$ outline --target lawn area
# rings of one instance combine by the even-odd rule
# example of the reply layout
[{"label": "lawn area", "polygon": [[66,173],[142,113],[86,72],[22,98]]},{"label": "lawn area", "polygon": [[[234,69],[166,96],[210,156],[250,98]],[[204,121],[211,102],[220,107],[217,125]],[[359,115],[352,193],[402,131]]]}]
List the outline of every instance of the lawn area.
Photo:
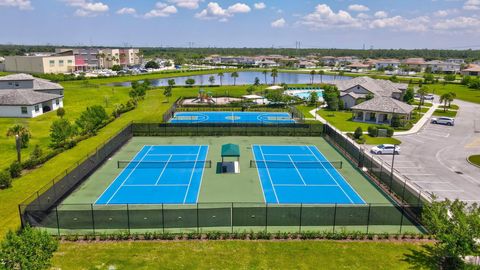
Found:
[{"label": "lawn area", "polygon": [[[427,102],[423,102],[425,103],[421,106],[424,107],[428,107],[428,108],[432,106],[432,103]],[[417,106],[417,108],[420,102],[419,101],[415,101],[410,105],[415,106]]]},{"label": "lawn area", "polygon": [[300,105],[295,107],[300,111],[301,112],[302,112],[305,118],[313,118],[316,117],[309,112],[314,109],[315,109],[315,106],[308,106],[304,105]]},{"label": "lawn area", "polygon": [[401,141],[395,138],[387,137],[371,137],[370,135],[366,134],[364,136],[366,140],[365,144],[371,145],[388,144],[397,144],[397,145],[401,144]]},{"label": "lawn area", "polygon": [[440,96],[444,93],[452,92],[456,93],[456,98],[462,100],[471,102],[476,103],[480,103],[480,90],[477,90],[471,89],[466,86],[458,84],[445,84],[447,85],[439,84],[429,84],[427,86],[430,92]]},{"label": "lawn area", "polygon": [[[459,106],[455,104],[451,104],[449,108],[447,104],[447,109],[456,110],[460,109],[459,108]],[[444,108],[444,105],[440,105],[439,108],[442,109]]]},{"label": "lawn area", "polygon": [[468,156],[468,160],[472,163],[478,166],[480,166],[480,155],[473,155],[469,157]]},{"label": "lawn area", "polygon": [[409,269],[410,265],[403,261],[405,254],[410,254],[412,250],[421,250],[420,244],[388,242],[346,242],[324,241],[176,241],[174,242],[108,242],[86,243],[62,243],[53,260],[53,268],[58,269],[200,269],[357,269]]},{"label": "lawn area", "polygon": [[367,131],[368,127],[376,124],[356,122],[352,121],[352,112],[344,111],[336,111],[336,112],[324,110],[322,109],[317,112],[320,116],[341,131],[352,132],[358,127],[362,127],[363,131]]},{"label": "lawn area", "polygon": [[[138,108],[123,115],[99,131],[98,135],[81,142],[75,147],[55,157],[40,167],[14,180],[13,187],[5,190],[0,190],[0,210],[2,217],[0,224],[0,236],[4,235],[9,229],[17,229],[20,223],[18,215],[18,204],[50,181],[55,177],[94,150],[132,121],[141,121],[160,122],[163,114],[179,96],[195,96],[198,91],[197,87],[192,88],[174,88],[169,103],[164,103],[163,89],[151,90],[147,92],[146,100],[140,102]],[[65,100],[66,118],[73,120],[88,106],[96,104],[107,105],[107,111],[111,111],[114,104],[124,102],[129,99],[128,94],[129,89],[125,87],[112,87],[102,86],[85,88],[80,81],[62,83],[65,88]],[[0,150],[3,154],[0,163],[0,168],[6,168],[16,157],[12,139],[5,136],[6,128],[18,122],[29,126],[32,133],[31,145],[39,144],[42,148],[47,149],[49,142],[49,128],[52,120],[56,118],[56,114],[52,112],[34,119],[0,119],[0,124],[5,128],[0,137]],[[212,87],[212,93],[223,94],[228,89],[230,95],[238,96],[245,94],[246,86]],[[23,151],[23,155],[27,157],[33,146]],[[108,99],[108,104],[104,101]]]},{"label": "lawn area", "polygon": [[446,112],[442,109],[438,109],[434,111],[433,115],[436,116],[453,117],[455,117],[457,115],[457,111],[447,110]]}]

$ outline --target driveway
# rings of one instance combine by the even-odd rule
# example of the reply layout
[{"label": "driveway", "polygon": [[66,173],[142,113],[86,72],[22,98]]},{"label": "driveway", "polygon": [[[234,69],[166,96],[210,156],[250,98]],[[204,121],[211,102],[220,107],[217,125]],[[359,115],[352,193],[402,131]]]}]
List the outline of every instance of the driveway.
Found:
[{"label": "driveway", "polygon": [[[429,120],[416,134],[397,136],[402,141],[401,154],[395,157],[394,168],[404,175],[420,188],[436,195],[441,199],[446,198],[453,199],[457,198],[470,203],[480,202],[480,169],[468,163],[467,157],[473,154],[480,154],[480,133],[474,133],[479,131],[480,105],[457,100],[453,103],[460,105],[460,109],[457,115],[454,127],[430,124]],[[379,156],[390,165],[393,156]]]}]

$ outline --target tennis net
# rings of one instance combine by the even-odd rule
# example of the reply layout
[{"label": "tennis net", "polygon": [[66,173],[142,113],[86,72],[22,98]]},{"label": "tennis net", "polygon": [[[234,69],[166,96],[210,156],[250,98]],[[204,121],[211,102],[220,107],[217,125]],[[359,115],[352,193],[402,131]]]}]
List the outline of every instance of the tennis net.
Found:
[{"label": "tennis net", "polygon": [[343,161],[334,161],[330,162],[326,161],[325,162],[319,161],[287,161],[265,160],[250,160],[250,168],[297,168],[328,169],[342,169],[343,165]]},{"label": "tennis net", "polygon": [[163,167],[172,168],[211,168],[212,164],[211,160],[196,160],[174,161],[134,161],[119,160],[117,163],[117,167],[119,168],[140,169],[145,168],[143,169],[154,168],[165,168]]}]

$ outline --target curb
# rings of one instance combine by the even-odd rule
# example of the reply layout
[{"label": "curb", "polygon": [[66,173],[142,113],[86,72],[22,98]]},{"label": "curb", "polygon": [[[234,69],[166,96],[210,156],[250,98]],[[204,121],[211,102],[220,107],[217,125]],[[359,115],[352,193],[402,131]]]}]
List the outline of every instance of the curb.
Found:
[{"label": "curb", "polygon": [[470,161],[469,158],[472,156],[470,156],[466,158],[467,162],[474,166],[478,168],[480,168],[480,165],[478,165]]}]

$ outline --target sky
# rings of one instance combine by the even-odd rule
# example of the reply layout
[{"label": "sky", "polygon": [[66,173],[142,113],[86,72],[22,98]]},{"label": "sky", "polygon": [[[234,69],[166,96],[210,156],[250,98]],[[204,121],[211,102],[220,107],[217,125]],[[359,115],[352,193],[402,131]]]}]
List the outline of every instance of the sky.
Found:
[{"label": "sky", "polygon": [[222,47],[258,47],[295,48],[298,41],[301,48],[385,48],[480,49],[480,0],[338,0],[322,1],[300,0],[140,0],[0,0],[0,44],[44,44],[81,46]]}]

